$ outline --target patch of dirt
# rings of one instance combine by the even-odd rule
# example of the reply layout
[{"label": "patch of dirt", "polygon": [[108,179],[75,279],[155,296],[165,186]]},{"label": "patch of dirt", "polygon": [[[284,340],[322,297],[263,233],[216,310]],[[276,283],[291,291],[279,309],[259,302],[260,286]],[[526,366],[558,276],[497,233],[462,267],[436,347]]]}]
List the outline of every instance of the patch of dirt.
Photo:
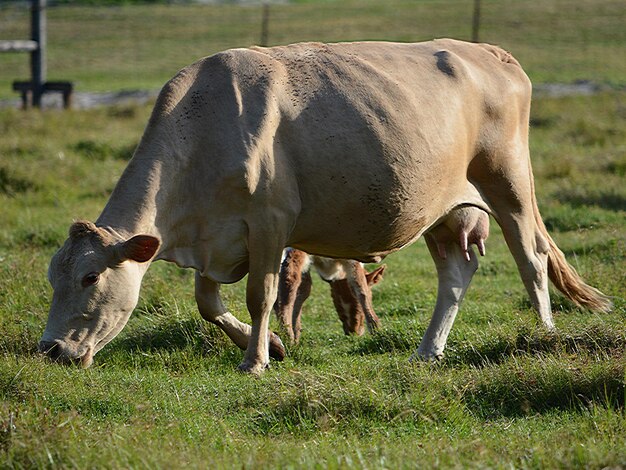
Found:
[{"label": "patch of dirt", "polygon": [[533,96],[546,97],[557,97],[581,95],[592,95],[599,92],[611,89],[611,87],[586,80],[580,80],[569,84],[561,83],[542,83],[533,85]]},{"label": "patch of dirt", "polygon": [[[72,95],[72,101],[71,105],[72,109],[85,109],[103,106],[143,104],[156,99],[160,90],[123,90],[125,91],[96,93],[84,92],[74,92]],[[43,107],[46,109],[61,109],[63,105],[62,97],[61,93],[49,92],[43,95]],[[0,100],[0,107],[13,107],[17,108],[21,107],[21,98]]]}]

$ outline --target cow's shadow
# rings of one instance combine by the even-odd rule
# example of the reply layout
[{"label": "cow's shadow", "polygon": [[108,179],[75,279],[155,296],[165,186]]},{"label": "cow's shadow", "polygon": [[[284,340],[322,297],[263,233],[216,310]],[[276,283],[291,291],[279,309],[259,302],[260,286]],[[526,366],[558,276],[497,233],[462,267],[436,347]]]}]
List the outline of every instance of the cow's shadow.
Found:
[{"label": "cow's shadow", "polygon": [[621,195],[614,192],[601,191],[596,193],[588,194],[582,194],[576,191],[569,190],[571,191],[562,191],[555,196],[560,202],[568,204],[575,208],[591,206],[599,207],[606,210],[617,211],[622,211],[626,210],[626,199]]},{"label": "cow's shadow", "polygon": [[[515,356],[544,356],[548,354],[573,354],[584,353],[594,355],[607,355],[618,354],[626,350],[626,336],[621,332],[592,326],[573,334],[566,332],[547,332],[541,329],[531,331],[523,327],[518,330],[516,334],[506,334],[496,335],[478,340],[450,341],[447,346],[444,358],[436,366],[446,368],[456,368],[460,366],[471,366],[477,368],[500,364]],[[406,331],[382,330],[373,335],[361,338],[356,343],[349,353],[356,355],[385,354],[389,353],[412,354],[417,349],[423,331]]]},{"label": "cow's shadow", "polygon": [[[422,332],[403,333],[384,330],[372,336],[360,338],[351,351],[355,355],[382,354],[394,353],[406,356],[407,367],[422,367],[439,369],[442,374],[452,370],[460,371],[467,370],[472,378],[454,386],[454,392],[471,412],[486,419],[511,418],[559,410],[584,411],[599,406],[605,409],[624,409],[626,393],[622,358],[626,349],[626,336],[623,332],[592,325],[575,333],[567,332],[548,333],[540,329],[532,330],[520,327],[516,333],[496,335],[475,341],[451,341],[446,350],[446,356],[440,362],[408,364],[408,357],[416,351]],[[610,358],[614,360],[596,366],[594,358]],[[566,359],[572,357],[581,358],[573,361]]]},{"label": "cow's shadow", "polygon": [[191,318],[187,319],[178,319],[140,327],[131,328],[121,333],[119,337],[115,339],[103,349],[102,353],[113,354],[120,352],[132,352],[141,351],[147,353],[162,351],[172,352],[185,350],[202,355],[216,355],[233,345],[218,328],[199,319]]},{"label": "cow's shadow", "polygon": [[623,410],[625,402],[625,387],[622,370],[616,368],[604,368],[598,371],[587,368],[531,367],[521,368],[492,375],[486,374],[476,379],[463,390],[461,398],[470,411],[486,419],[511,418],[559,410],[583,411],[598,407],[610,410]]}]

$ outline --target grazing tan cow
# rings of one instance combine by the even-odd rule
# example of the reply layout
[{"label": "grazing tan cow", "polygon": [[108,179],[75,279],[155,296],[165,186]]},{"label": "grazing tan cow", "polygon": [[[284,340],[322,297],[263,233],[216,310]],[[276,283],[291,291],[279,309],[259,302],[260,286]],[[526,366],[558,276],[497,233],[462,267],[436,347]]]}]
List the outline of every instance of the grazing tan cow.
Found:
[{"label": "grazing tan cow", "polygon": [[368,273],[358,261],[334,259],[312,256],[300,250],[288,248],[281,266],[279,281],[277,302],[275,304],[276,315],[283,329],[287,334],[291,342],[297,343],[300,337],[302,308],[311,291],[312,281],[309,270],[312,264],[321,278],[329,283],[333,303],[343,326],[344,333],[362,335],[364,331],[364,319],[370,331],[376,330],[381,322],[373,309],[371,287],[382,280],[384,265]]},{"label": "grazing tan cow", "polygon": [[[246,352],[240,370],[258,374],[268,366],[270,351],[282,356],[280,342],[267,331],[271,310],[276,298],[282,251],[286,245],[324,257],[375,261],[415,241],[458,207],[474,206],[491,214],[500,226],[532,302],[546,328],[553,328],[547,277],[569,298],[580,305],[606,311],[611,305],[604,295],[584,283],[546,232],[537,207],[528,146],[528,131],[531,84],[516,59],[496,46],[445,40],[411,44],[375,42],[331,44],[310,43],[268,48],[235,49],[219,53],[186,67],[163,87],[138,148],[95,224],[77,223],[71,227],[68,240],[52,259],[48,275],[55,291],[40,348],[55,358],[91,364],[93,355],[121,331],[137,302],[142,277],[153,260],[160,259],[196,269],[196,298],[201,315],[221,328]],[[240,281],[248,273],[246,299],[253,325],[243,324],[227,311],[219,296],[219,285]],[[444,282],[456,283],[452,291],[464,290],[471,276],[460,276]],[[443,263],[459,263],[458,256],[447,256]],[[433,346],[419,356],[437,355]]]}]

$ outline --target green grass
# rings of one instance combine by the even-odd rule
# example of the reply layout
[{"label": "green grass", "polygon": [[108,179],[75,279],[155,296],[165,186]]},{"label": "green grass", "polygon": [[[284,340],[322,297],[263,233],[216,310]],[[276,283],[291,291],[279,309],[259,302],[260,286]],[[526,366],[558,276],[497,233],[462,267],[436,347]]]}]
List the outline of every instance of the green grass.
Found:
[{"label": "green grass", "polygon": [[[52,80],[72,80],[78,91],[95,91],[129,89],[158,89],[182,67],[204,56],[232,47],[245,47],[260,42],[262,7],[256,6],[216,5],[149,5],[96,6],[64,5],[48,8],[48,77]],[[482,0],[480,40],[498,44],[510,50],[522,63],[534,82],[571,82],[577,80],[589,80],[616,85],[626,85],[626,27],[626,9],[622,0],[549,0],[526,2],[515,0]],[[472,2],[465,0],[388,0],[384,2],[372,0],[308,1],[272,5],[269,27],[269,43],[273,45],[302,41],[337,41],[370,40],[418,41],[441,37],[451,37],[468,40],[471,36]],[[29,12],[27,8],[8,4],[0,7],[0,39],[28,39]],[[0,97],[16,96],[11,90],[12,80],[29,78],[28,55],[12,53],[0,55]]]},{"label": "green grass", "polygon": [[[235,372],[243,354],[218,329],[202,321],[193,302],[193,272],[160,261],[146,275],[139,304],[122,334],[96,356],[93,368],[84,371],[53,364],[36,354],[36,344],[44,329],[52,291],[45,278],[49,259],[65,238],[72,218],[96,219],[138,141],[149,116],[150,106],[127,106],[68,112],[0,109],[0,468],[267,468],[626,468],[626,127],[626,94],[617,90],[592,96],[536,99],[531,112],[531,148],[540,209],[553,237],[582,276],[614,299],[614,312],[603,315],[581,311],[554,291],[552,301],[558,333],[546,334],[532,309],[498,227],[494,224],[487,248],[449,340],[446,359],[437,364],[408,364],[429,319],[436,297],[435,271],[423,241],[387,258],[385,278],[374,290],[374,304],[384,326],[378,336],[345,337],[335,314],[326,284],[314,278],[313,294],[305,306],[302,343],[259,379]],[[113,8],[51,7],[50,77],[76,79],[79,89],[156,88],[186,62],[220,49],[258,41],[259,8],[154,5]],[[571,2],[485,2],[485,39],[505,45],[519,57],[536,81],[564,81],[582,78],[624,84],[624,12],[620,2],[607,0]],[[394,2],[321,2],[276,6],[270,42],[380,38],[414,40],[435,36],[469,37],[470,2]],[[13,79],[26,73],[26,56],[5,54],[0,55],[0,97]],[[223,288],[225,302],[236,316],[248,322],[243,282]],[[0,7],[0,35],[17,38],[18,21],[5,22]]]},{"label": "green grass", "polygon": [[[313,294],[305,306],[303,341],[260,379],[235,372],[243,354],[216,328],[202,321],[193,302],[193,273],[164,262],[155,263],[146,276],[139,305],[124,331],[96,357],[94,366],[87,371],[53,364],[36,354],[36,343],[44,328],[52,291],[46,281],[47,261],[64,239],[72,218],[96,218],[140,136],[151,108],[131,107],[62,112],[0,111],[0,466],[12,468],[72,467],[151,468],[181,467],[366,468],[443,467],[595,468],[626,466],[626,356],[626,187],[624,183],[626,131],[623,125],[626,94],[614,92],[594,96],[536,100],[533,106],[531,140],[539,203],[554,237],[582,275],[615,299],[614,313],[602,315],[581,311],[555,292],[553,298],[558,333],[546,334],[532,310],[512,260],[496,225],[449,341],[446,358],[439,364],[410,364],[407,359],[416,348],[429,319],[437,293],[433,267],[422,241],[388,258],[385,280],[375,288],[374,303],[384,327],[377,336],[344,337],[325,284],[315,279]],[[225,302],[238,317],[246,321],[244,284],[224,286]]]}]

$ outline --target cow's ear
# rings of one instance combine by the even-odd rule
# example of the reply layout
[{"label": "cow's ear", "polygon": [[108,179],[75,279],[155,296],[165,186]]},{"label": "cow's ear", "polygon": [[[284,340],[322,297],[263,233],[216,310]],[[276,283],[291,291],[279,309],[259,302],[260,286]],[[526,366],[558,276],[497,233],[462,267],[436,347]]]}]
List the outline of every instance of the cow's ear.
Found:
[{"label": "cow's ear", "polygon": [[118,256],[121,261],[130,260],[141,263],[149,261],[156,253],[160,245],[160,242],[158,238],[148,235],[137,235],[117,246],[117,252]]},{"label": "cow's ear", "polygon": [[372,286],[378,283],[382,280],[384,271],[386,269],[386,265],[382,265],[373,271],[369,273],[366,273],[366,279],[369,286]]}]

